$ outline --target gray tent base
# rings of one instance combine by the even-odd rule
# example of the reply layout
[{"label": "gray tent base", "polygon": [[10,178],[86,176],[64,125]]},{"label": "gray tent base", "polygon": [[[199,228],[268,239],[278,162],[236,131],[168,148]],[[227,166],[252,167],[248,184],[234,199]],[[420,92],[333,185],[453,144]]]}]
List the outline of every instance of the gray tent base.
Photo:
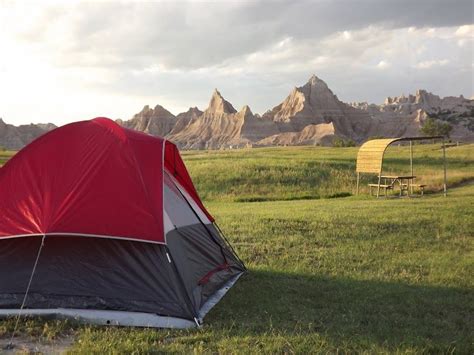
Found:
[{"label": "gray tent base", "polygon": [[238,274],[233,277],[228,281],[219,289],[204,303],[199,312],[199,322],[202,323],[205,316],[225,295],[244,273],[243,272]]},{"label": "gray tent base", "polygon": [[[180,318],[160,316],[154,314],[137,312],[97,310],[69,309],[24,309],[21,313],[21,317],[42,317],[58,319],[71,319],[80,323],[100,325],[130,326],[143,327],[172,328],[177,328],[182,329],[196,327],[196,323],[192,321]],[[0,309],[0,317],[11,317],[18,316],[20,309]]]},{"label": "gray tent base", "polygon": [[173,317],[162,316],[150,313],[119,311],[98,310],[76,309],[25,309],[21,311],[18,309],[0,309],[0,318],[5,318],[18,316],[19,314],[23,317],[42,317],[58,319],[71,319],[77,322],[86,324],[139,327],[158,328],[187,329],[197,327],[201,324],[205,316],[225,295],[243,274],[241,273],[232,278],[227,282],[210,297],[201,308],[199,312],[199,323],[191,320]]}]

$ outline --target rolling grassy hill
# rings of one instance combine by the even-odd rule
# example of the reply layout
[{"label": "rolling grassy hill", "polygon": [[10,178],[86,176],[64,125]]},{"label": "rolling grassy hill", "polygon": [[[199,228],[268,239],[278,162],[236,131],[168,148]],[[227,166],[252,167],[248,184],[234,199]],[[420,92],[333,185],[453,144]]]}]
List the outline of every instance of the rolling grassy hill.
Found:
[{"label": "rolling grassy hill", "polygon": [[[329,199],[325,198],[354,193],[355,148],[277,148],[214,152],[185,152],[184,157],[204,201],[250,270],[210,313],[201,329],[179,331],[92,327],[61,321],[22,320],[20,333],[23,339],[50,346],[72,338],[72,352],[129,352],[144,353],[157,351],[211,353],[264,353],[352,352],[437,353],[442,352],[473,353],[474,304],[474,185],[474,145],[448,148],[448,176],[450,184],[459,186],[449,190],[447,198],[435,193],[412,199],[374,199],[366,195]],[[439,189],[442,177],[439,146],[415,146],[415,174],[434,191]],[[401,172],[409,166],[405,147],[388,150],[387,171]],[[14,327],[12,320],[0,322],[0,338],[4,343]]]}]

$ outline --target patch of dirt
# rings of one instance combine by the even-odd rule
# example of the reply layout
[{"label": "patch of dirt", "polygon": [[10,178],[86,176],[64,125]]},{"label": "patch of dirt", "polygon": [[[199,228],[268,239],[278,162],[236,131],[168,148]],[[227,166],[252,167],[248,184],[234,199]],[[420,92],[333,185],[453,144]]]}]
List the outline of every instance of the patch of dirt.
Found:
[{"label": "patch of dirt", "polygon": [[12,348],[7,348],[10,341],[10,337],[0,337],[0,354],[5,354],[9,355],[12,354],[25,353],[30,354],[34,353],[51,354],[64,354],[67,352],[74,342],[74,336],[70,335],[61,337],[52,341],[43,341],[30,337],[20,335],[14,338],[12,345]]}]

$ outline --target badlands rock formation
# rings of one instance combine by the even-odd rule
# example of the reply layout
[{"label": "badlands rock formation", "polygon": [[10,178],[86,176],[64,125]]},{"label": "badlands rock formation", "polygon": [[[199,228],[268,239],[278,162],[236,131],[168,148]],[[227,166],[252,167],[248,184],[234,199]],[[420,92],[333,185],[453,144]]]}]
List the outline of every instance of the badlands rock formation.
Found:
[{"label": "badlands rock formation", "polygon": [[254,115],[248,106],[244,106],[239,112],[215,90],[212,96],[208,107],[201,116],[195,119],[186,126],[175,129],[167,138],[174,142],[184,149],[201,149],[205,148],[214,149],[229,147],[285,145],[319,144],[330,145],[335,135],[362,140],[368,133],[371,119],[368,113],[341,102],[332,92],[323,81],[313,75],[304,86],[295,88],[283,102],[262,116]]},{"label": "badlands rock formation", "polygon": [[12,150],[16,150],[20,149],[32,141],[36,138],[50,130],[56,127],[54,124],[34,124],[15,126],[5,123],[0,117],[0,146],[4,148]]},{"label": "badlands rock formation", "polygon": [[183,128],[179,131],[175,130],[166,138],[178,144],[181,148],[190,149],[215,149],[225,147],[240,147],[249,145],[262,138],[277,132],[273,123],[254,115],[248,106],[244,106],[238,113],[235,108],[227,101],[223,98],[219,91],[215,90],[211,98],[208,108],[198,117],[191,121]]},{"label": "badlands rock formation", "polygon": [[470,141],[474,141],[474,100],[465,99],[462,95],[459,97],[447,97],[443,98],[423,90],[418,90],[415,95],[393,97],[388,97],[383,104],[379,105],[363,103],[352,103],[352,106],[367,113],[374,119],[374,123],[370,131],[370,135],[381,135],[389,137],[408,136],[414,136],[418,135],[424,121],[428,118],[434,118],[447,122],[452,125],[453,129],[450,136],[453,140]]},{"label": "badlands rock formation", "polygon": [[[275,122],[280,132],[284,133],[289,132],[302,133],[303,129],[309,125],[315,125],[332,123],[335,135],[360,141],[366,137],[370,129],[371,119],[367,112],[362,111],[340,101],[334,93],[330,90],[325,82],[313,75],[304,86],[294,88],[288,97],[279,105],[264,114],[263,117],[271,120]],[[289,135],[283,135],[280,139],[283,144],[296,144],[284,139]],[[324,131],[325,130],[308,130],[315,133]],[[322,137],[312,137],[317,139]]]},{"label": "badlands rock formation", "polygon": [[298,132],[287,132],[274,135],[263,139],[258,142],[258,145],[264,146],[283,145],[331,145],[335,134],[334,124],[332,123],[324,123],[312,125],[313,124],[308,125],[302,130]]},{"label": "badlands rock formation", "polygon": [[180,132],[181,131],[188,125],[193,122],[196,121],[197,118],[203,114],[202,110],[201,112],[197,107],[190,107],[189,110],[183,113],[178,114],[177,117],[176,123],[173,128],[169,134],[170,136]]},{"label": "badlands rock formation", "polygon": [[[424,90],[418,90],[415,95],[388,97],[383,104],[353,103],[347,104],[339,100],[324,81],[313,75],[306,84],[300,87],[295,87],[282,103],[260,116],[253,113],[247,105],[238,111],[217,90],[213,92],[207,109],[200,111],[196,106],[176,116],[159,105],[152,109],[147,105],[129,121],[117,120],[122,126],[159,136],[163,136],[185,149],[215,149],[235,147],[283,145],[305,145],[310,144],[331,145],[334,137],[353,140],[359,144],[370,137],[381,136],[385,137],[418,136],[425,120],[430,117],[447,122],[453,127],[450,137],[456,140],[474,142],[474,100],[462,97],[449,97],[441,98]],[[10,149],[18,149],[46,131],[52,129],[55,125],[29,125],[17,127],[6,124],[0,120],[0,145]]]},{"label": "badlands rock formation", "polygon": [[157,136],[166,136],[172,130],[176,123],[177,119],[174,115],[161,106],[157,104],[153,110],[147,104],[143,109],[130,120],[127,121],[117,120],[117,122],[125,127],[144,132]]}]

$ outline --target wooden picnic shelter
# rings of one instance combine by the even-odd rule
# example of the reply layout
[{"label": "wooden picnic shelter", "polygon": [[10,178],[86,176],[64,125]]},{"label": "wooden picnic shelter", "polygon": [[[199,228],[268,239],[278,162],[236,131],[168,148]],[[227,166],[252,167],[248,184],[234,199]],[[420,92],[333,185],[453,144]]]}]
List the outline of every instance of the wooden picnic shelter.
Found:
[{"label": "wooden picnic shelter", "polygon": [[[407,190],[407,195],[412,192],[414,186],[419,187],[422,195],[425,185],[414,185],[413,181],[416,177],[413,170],[413,141],[429,140],[442,139],[443,164],[444,170],[444,195],[446,196],[447,192],[446,175],[446,163],[445,142],[443,136],[426,136],[424,137],[405,137],[397,138],[375,139],[365,142],[358,151],[356,167],[357,177],[357,195],[359,192],[360,176],[362,173],[369,174],[375,174],[379,177],[377,184],[369,184],[370,191],[372,194],[372,188],[377,188],[377,197],[380,197],[380,190],[384,189],[386,197],[388,189],[393,189],[397,182],[400,187],[400,196],[402,196],[403,191]],[[392,144],[396,142],[409,142],[410,152],[410,175],[383,175],[383,160],[386,149]],[[384,183],[382,185],[382,179],[384,179]]]}]

